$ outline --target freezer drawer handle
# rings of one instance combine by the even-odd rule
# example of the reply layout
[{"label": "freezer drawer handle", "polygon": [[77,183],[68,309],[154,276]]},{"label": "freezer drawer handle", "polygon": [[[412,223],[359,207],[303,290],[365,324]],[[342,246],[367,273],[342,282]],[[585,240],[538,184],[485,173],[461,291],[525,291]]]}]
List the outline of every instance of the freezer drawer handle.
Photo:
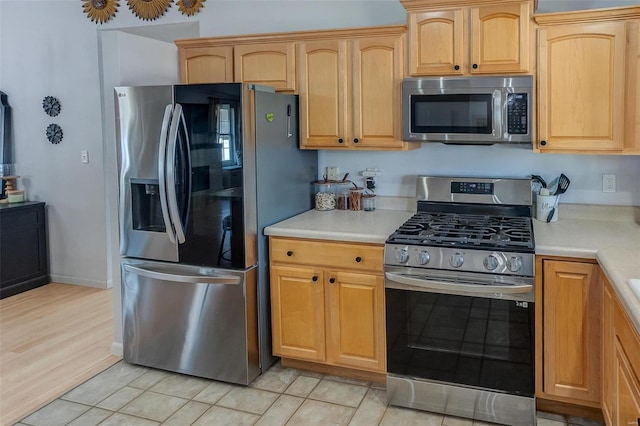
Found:
[{"label": "freezer drawer handle", "polygon": [[162,272],[130,265],[125,265],[124,269],[129,272],[142,276],[154,279],[169,281],[189,283],[221,284],[237,285],[241,283],[241,276],[227,275],[210,276],[202,275],[179,275]]}]

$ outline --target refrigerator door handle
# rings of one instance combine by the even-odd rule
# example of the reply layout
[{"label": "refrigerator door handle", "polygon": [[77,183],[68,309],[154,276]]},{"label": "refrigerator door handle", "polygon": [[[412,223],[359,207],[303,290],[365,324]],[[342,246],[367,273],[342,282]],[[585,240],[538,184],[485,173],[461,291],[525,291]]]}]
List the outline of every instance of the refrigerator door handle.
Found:
[{"label": "refrigerator door handle", "polygon": [[158,163],[159,179],[159,194],[160,198],[162,215],[166,230],[167,235],[172,243],[175,243],[174,230],[173,225],[171,224],[167,200],[166,181],[166,153],[169,124],[173,109],[171,104],[166,106],[161,129],[161,133],[159,147]]},{"label": "refrigerator door handle", "polygon": [[185,236],[184,229],[178,208],[175,181],[175,163],[174,159],[177,154],[177,143],[179,124],[184,122],[184,118],[181,105],[176,103],[174,108],[173,117],[169,133],[169,139],[167,151],[166,166],[167,173],[166,178],[167,195],[171,220],[175,227],[176,236],[179,244],[185,243]]},{"label": "refrigerator door handle", "polygon": [[157,280],[176,282],[189,283],[219,284],[224,285],[238,285],[242,281],[241,276],[229,275],[225,275],[175,274],[138,266],[134,266],[128,264],[123,266],[125,270],[134,274]]}]

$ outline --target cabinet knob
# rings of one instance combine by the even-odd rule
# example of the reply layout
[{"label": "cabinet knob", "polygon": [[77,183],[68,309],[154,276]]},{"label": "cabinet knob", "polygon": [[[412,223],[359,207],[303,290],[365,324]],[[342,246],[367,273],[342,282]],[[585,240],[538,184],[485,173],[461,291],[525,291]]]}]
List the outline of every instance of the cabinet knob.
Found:
[{"label": "cabinet knob", "polygon": [[547,142],[544,140],[543,139],[540,143],[541,146],[546,146]]},{"label": "cabinet knob", "polygon": [[343,143],[344,142],[343,138],[339,138],[338,141],[339,143]]},{"label": "cabinet knob", "polygon": [[359,139],[358,138],[354,138],[353,141],[354,143],[358,143],[359,141]]},{"label": "cabinet knob", "polygon": [[336,283],[335,282],[335,277],[334,279],[333,277],[329,279],[329,282],[332,284]]},{"label": "cabinet knob", "polygon": [[477,64],[473,64],[472,67],[473,69],[477,69],[478,67],[478,65]]},{"label": "cabinet knob", "polygon": [[318,276],[313,275],[315,276],[312,277],[312,281],[316,282],[318,280]]},{"label": "cabinet knob", "polygon": [[454,71],[455,69],[456,71],[460,69],[460,66],[459,65],[455,65],[454,67]]},{"label": "cabinet knob", "polygon": [[361,260],[361,256],[360,258],[359,256],[355,258],[355,261],[358,263],[360,263],[362,259]]},{"label": "cabinet knob", "polygon": [[293,251],[287,251],[287,256],[291,257],[293,255]]}]

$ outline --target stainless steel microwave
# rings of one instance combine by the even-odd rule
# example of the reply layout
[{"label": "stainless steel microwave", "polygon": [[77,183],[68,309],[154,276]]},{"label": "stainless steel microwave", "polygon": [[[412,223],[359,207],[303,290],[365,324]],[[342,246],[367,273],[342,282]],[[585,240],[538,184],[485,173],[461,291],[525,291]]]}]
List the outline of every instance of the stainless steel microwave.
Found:
[{"label": "stainless steel microwave", "polygon": [[532,144],[533,90],[533,76],[499,76],[482,77],[404,78],[402,87],[403,113],[403,137],[404,141],[425,142],[440,142],[452,144],[466,144],[489,145],[499,143]]}]

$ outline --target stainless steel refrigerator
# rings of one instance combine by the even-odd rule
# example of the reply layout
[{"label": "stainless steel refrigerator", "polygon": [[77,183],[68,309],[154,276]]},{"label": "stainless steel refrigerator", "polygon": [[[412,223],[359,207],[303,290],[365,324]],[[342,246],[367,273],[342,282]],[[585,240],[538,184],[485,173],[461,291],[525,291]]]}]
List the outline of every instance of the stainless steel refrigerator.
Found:
[{"label": "stainless steel refrigerator", "polygon": [[311,208],[310,183],[317,175],[317,153],[298,149],[297,95],[275,94],[272,88],[236,83],[129,87],[115,87],[120,203],[119,207],[124,360],[131,363],[239,384],[248,384],[275,361],[271,350],[268,251],[264,227]]}]

